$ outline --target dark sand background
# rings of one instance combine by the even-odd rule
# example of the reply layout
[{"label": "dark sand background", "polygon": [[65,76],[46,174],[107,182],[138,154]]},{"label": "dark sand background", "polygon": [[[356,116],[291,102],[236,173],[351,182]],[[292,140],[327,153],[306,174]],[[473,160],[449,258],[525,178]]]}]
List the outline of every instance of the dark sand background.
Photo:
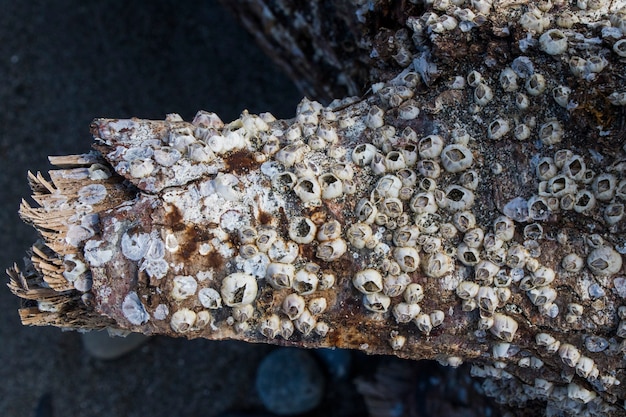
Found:
[{"label": "dark sand background", "polygon": [[[260,50],[236,21],[213,0],[183,1],[162,0],[146,2],[61,0],[51,1],[0,1],[0,265],[3,269],[20,260],[36,237],[33,229],[21,222],[17,213],[21,198],[29,195],[25,171],[48,171],[47,155],[82,153],[90,149],[89,122],[96,117],[136,117],[161,119],[173,111],[190,120],[199,108],[217,112],[225,122],[237,117],[244,108],[252,112],[271,111],[276,117],[292,117],[300,95],[292,84]],[[227,410],[256,409],[260,403],[254,389],[254,375],[258,361],[270,350],[268,346],[155,337],[139,349],[118,360],[103,362],[87,356],[78,333],[51,328],[27,328],[20,325],[17,313],[19,302],[3,284],[0,288],[0,417],[34,416],[37,404],[43,405],[39,417],[56,416],[150,416],[214,416]]]}]

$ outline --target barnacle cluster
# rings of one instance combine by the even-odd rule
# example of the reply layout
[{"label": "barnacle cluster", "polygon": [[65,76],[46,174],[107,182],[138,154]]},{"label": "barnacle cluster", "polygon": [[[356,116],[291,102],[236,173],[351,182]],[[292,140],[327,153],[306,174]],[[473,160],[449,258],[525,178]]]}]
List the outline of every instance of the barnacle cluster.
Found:
[{"label": "barnacle cluster", "polygon": [[[301,346],[340,346],[415,358],[433,358],[453,367],[472,360],[472,375],[485,378],[484,392],[512,406],[544,400],[551,413],[598,415],[617,412],[624,398],[622,355],[626,348],[626,280],[624,276],[626,180],[624,137],[626,90],[623,83],[626,30],[624,2],[578,1],[507,2],[473,1],[429,1],[424,15],[409,17],[392,42],[399,71],[394,79],[374,84],[366,97],[335,100],[327,106],[304,98],[292,120],[277,120],[270,113],[248,114],[225,125],[216,114],[200,111],[190,124],[173,113],[164,122],[98,119],[93,126],[97,152],[54,162],[64,168],[51,172],[53,184],[38,176],[30,178],[42,209],[22,206],[23,216],[42,228],[47,247],[34,246],[31,272],[12,271],[12,289],[23,297],[37,298],[27,288],[38,283],[57,291],[75,291],[88,312],[112,319],[102,324],[150,333],[183,334],[188,337],[235,338]],[[22,319],[42,314],[63,314],[64,306],[44,299]],[[481,59],[459,59],[475,52]],[[61,213],[50,223],[47,212]]]}]

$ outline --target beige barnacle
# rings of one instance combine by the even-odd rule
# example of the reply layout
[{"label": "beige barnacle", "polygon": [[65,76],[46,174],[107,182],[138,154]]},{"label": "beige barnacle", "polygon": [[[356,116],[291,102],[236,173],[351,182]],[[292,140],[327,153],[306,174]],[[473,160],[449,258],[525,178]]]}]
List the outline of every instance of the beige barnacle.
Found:
[{"label": "beige barnacle", "polygon": [[202,288],[198,293],[198,299],[201,304],[206,308],[213,309],[219,309],[221,306],[222,300],[220,295],[218,291],[212,288]]},{"label": "beige barnacle", "polygon": [[409,99],[401,104],[398,108],[398,118],[405,120],[412,120],[418,117],[420,112],[419,108],[417,104],[414,100]]},{"label": "beige barnacle", "polygon": [[279,328],[278,333],[283,339],[287,340],[290,338],[294,331],[294,325],[292,321],[288,319],[281,319]]},{"label": "beige barnacle", "polygon": [[402,182],[397,176],[393,175],[386,175],[379,179],[372,193],[372,197],[373,201],[378,201],[379,199],[390,198],[398,198],[400,189],[402,188]]},{"label": "beige barnacle", "polygon": [[504,137],[508,133],[510,129],[510,125],[508,120],[501,118],[497,118],[488,126],[487,133],[488,138],[494,140],[498,140]]},{"label": "beige barnacle", "polygon": [[260,333],[264,336],[269,339],[273,339],[279,334],[281,321],[278,315],[273,314],[261,321],[260,326]]},{"label": "beige barnacle", "polygon": [[308,309],[314,316],[317,315],[321,314],[326,310],[327,306],[327,302],[326,298],[322,297],[315,297],[317,298],[312,298],[308,303]]},{"label": "beige barnacle", "polygon": [[439,157],[442,151],[443,147],[443,139],[438,135],[430,135],[419,140],[418,146],[418,150],[420,158],[425,159],[431,159]]},{"label": "beige barnacle", "polygon": [[196,315],[196,319],[193,326],[190,330],[198,331],[196,330],[201,330],[211,323],[212,319],[212,316],[210,312],[205,310],[200,310]]},{"label": "beige barnacle", "polygon": [[370,294],[382,291],[383,287],[383,280],[381,274],[377,270],[371,269],[365,269],[356,273],[352,280],[353,284],[357,290],[364,294]]},{"label": "beige barnacle", "polygon": [[308,336],[314,329],[317,321],[316,320],[309,311],[305,309],[299,317],[293,321],[295,328],[305,336]]},{"label": "beige barnacle", "polygon": [[256,297],[258,289],[257,283],[255,277],[249,274],[243,273],[234,273],[225,277],[222,282],[221,289],[221,294],[224,304],[230,307],[234,307],[252,303]]},{"label": "beige barnacle", "polygon": [[502,70],[499,76],[499,81],[500,85],[505,92],[512,92],[518,89],[518,77],[511,67],[507,67]]},{"label": "beige barnacle", "polygon": [[536,306],[543,306],[551,304],[556,298],[557,294],[555,290],[551,287],[543,286],[545,287],[540,287],[529,290],[527,294],[531,302]]},{"label": "beige barnacle", "polygon": [[399,247],[394,249],[393,255],[400,268],[404,272],[414,272],[419,267],[420,259],[418,251],[412,247]]},{"label": "beige barnacle", "polygon": [[314,206],[321,204],[321,195],[322,191],[319,182],[313,177],[305,177],[299,179],[295,185],[293,189],[295,193],[300,199],[303,203]]},{"label": "beige barnacle", "polygon": [[592,190],[596,198],[601,201],[610,201],[614,197],[617,186],[617,181],[616,177],[612,174],[608,173],[602,173],[595,177],[592,184]]},{"label": "beige barnacle", "polygon": [[254,313],[254,307],[250,304],[235,306],[232,311],[232,316],[234,320],[241,323],[245,322],[249,320],[253,317]]},{"label": "beige barnacle", "polygon": [[571,367],[575,367],[580,359],[581,355],[578,349],[574,346],[570,344],[562,344],[558,350],[559,355],[563,363]]},{"label": "beige barnacle", "polygon": [[343,194],[343,185],[341,180],[337,178],[335,174],[331,173],[327,173],[320,176],[318,182],[320,186],[321,190],[321,197],[326,200],[333,199],[339,197]]},{"label": "beige barnacle", "polygon": [[271,248],[273,244],[277,239],[278,235],[276,230],[272,228],[266,228],[258,230],[258,236],[255,241],[258,249],[262,252],[267,252]]},{"label": "beige barnacle", "polygon": [[390,335],[389,343],[391,348],[395,351],[398,350],[402,349],[406,343],[406,337],[402,335],[398,334],[398,332],[396,331],[392,331]]},{"label": "beige barnacle", "polygon": [[374,293],[372,294],[367,294],[363,296],[363,303],[365,308],[370,311],[378,313],[385,313],[388,309],[392,300],[387,296],[381,293]]},{"label": "beige barnacle", "polygon": [[501,339],[507,342],[512,342],[515,334],[518,328],[517,322],[512,318],[503,314],[499,313],[495,313],[493,316],[494,320],[494,324],[490,330],[492,334]]},{"label": "beige barnacle", "polygon": [[475,280],[485,285],[490,285],[496,275],[500,270],[499,266],[488,260],[482,260],[475,266],[474,270]]},{"label": "beige barnacle", "polygon": [[369,243],[373,240],[373,232],[371,228],[368,224],[364,223],[353,223],[349,228],[346,233],[346,237],[352,246],[358,249],[362,249]]},{"label": "beige barnacle", "polygon": [[416,163],[416,167],[417,171],[423,176],[427,178],[433,179],[437,179],[441,174],[441,170],[440,166],[438,162],[432,159],[422,159]]},{"label": "beige barnacle", "polygon": [[456,288],[456,293],[458,297],[464,300],[473,299],[478,293],[479,289],[479,285],[473,282],[469,281],[461,281]]},{"label": "beige barnacle", "polygon": [[284,313],[292,320],[296,319],[302,315],[306,309],[306,304],[303,297],[295,293],[292,293],[285,297],[283,301],[282,308]]},{"label": "beige barnacle", "polygon": [[173,331],[177,333],[184,333],[190,330],[193,326],[196,321],[196,313],[188,308],[183,308],[173,313],[170,322],[170,326]]},{"label": "beige barnacle", "polygon": [[463,237],[463,241],[468,247],[473,248],[480,248],[482,245],[484,237],[484,232],[480,227],[476,227],[469,230],[465,233]]},{"label": "beige barnacle", "polygon": [[369,166],[377,152],[376,147],[370,144],[360,144],[354,148],[351,155],[352,161],[356,164],[360,166]]},{"label": "beige barnacle", "polygon": [[610,246],[600,246],[592,251],[588,256],[586,262],[587,265],[592,272],[597,275],[602,275],[606,276],[618,273],[622,267],[622,256]]},{"label": "beige barnacle", "polygon": [[512,295],[511,289],[507,287],[498,287],[493,291],[495,291],[498,301],[498,307],[503,307],[509,300]]},{"label": "beige barnacle", "polygon": [[422,258],[421,269],[428,277],[434,278],[438,278],[442,277],[452,271],[454,264],[453,260],[446,254],[440,251],[432,253],[428,253]]},{"label": "beige barnacle", "polygon": [[409,204],[410,209],[417,214],[434,213],[438,210],[438,206],[435,200],[434,194],[431,192],[422,192],[414,195]]},{"label": "beige barnacle", "polygon": [[[404,246],[408,247],[415,246],[418,240],[420,234],[419,227],[415,225],[406,225],[398,228],[394,231],[393,237],[393,241],[394,245],[400,247]],[[360,242],[364,240],[360,237],[362,234],[358,228],[356,231],[358,234]],[[348,238],[351,239],[350,234],[350,230],[358,223],[350,227],[348,234]],[[371,238],[371,227],[370,230],[370,234],[369,238]]]},{"label": "beige barnacle", "polygon": [[311,219],[305,217],[297,216],[290,220],[288,233],[291,240],[299,244],[306,244],[311,243],[315,239],[316,235],[317,228]]},{"label": "beige barnacle", "polygon": [[493,326],[494,322],[494,321],[493,317],[485,316],[487,317],[481,317],[479,318],[478,327],[479,330],[488,330]]},{"label": "beige barnacle", "polygon": [[291,172],[284,172],[278,173],[273,175],[271,180],[273,188],[280,192],[286,192],[293,189],[298,180],[297,176]]},{"label": "beige barnacle", "polygon": [[402,274],[398,275],[388,275],[383,278],[383,293],[390,297],[395,297],[401,295],[406,289],[407,285],[411,283],[411,278],[406,274]]},{"label": "beige barnacle", "polygon": [[477,84],[474,90],[473,94],[474,102],[480,106],[484,106],[488,104],[493,98],[493,92],[491,88],[487,85],[482,82]]},{"label": "beige barnacle", "polygon": [[538,73],[533,73],[526,81],[525,86],[527,93],[533,96],[537,96],[541,94],[545,91],[546,87],[546,81],[544,76]]},{"label": "beige barnacle", "polygon": [[322,242],[317,246],[316,252],[316,256],[320,259],[324,261],[329,262],[339,259],[347,250],[347,245],[344,239],[340,238],[328,241]]},{"label": "beige barnacle", "polygon": [[414,320],[413,320],[415,324],[421,332],[426,334],[427,335],[430,333],[433,327],[431,320],[430,315],[423,313],[421,313],[416,316]]},{"label": "beige barnacle", "polygon": [[494,288],[486,286],[481,286],[478,291],[476,296],[476,300],[480,309],[489,313],[493,313],[497,307],[499,303],[497,296],[495,292]]},{"label": "beige barnacle", "polygon": [[473,162],[473,156],[471,151],[466,146],[459,144],[452,144],[445,147],[441,152],[441,163],[444,169],[448,172],[455,173],[463,171],[469,168]]},{"label": "beige barnacle", "polygon": [[365,118],[365,123],[367,127],[371,129],[375,129],[383,126],[384,122],[384,110],[374,104],[369,110]]},{"label": "beige barnacle", "polygon": [[297,271],[293,279],[292,287],[299,293],[303,295],[308,295],[313,293],[316,291],[318,284],[318,278],[316,273],[308,271],[304,268]]},{"label": "beige barnacle", "polygon": [[565,256],[562,261],[561,266],[568,272],[578,272],[584,267],[584,262],[582,258],[578,255],[574,253],[572,253]]},{"label": "beige barnacle", "polygon": [[412,304],[416,304],[423,300],[424,296],[424,292],[423,288],[420,284],[414,283],[410,283],[407,287],[404,292],[403,297],[406,303]]},{"label": "beige barnacle", "polygon": [[543,144],[549,146],[561,142],[563,135],[563,129],[560,123],[556,120],[552,120],[540,126],[538,135]]},{"label": "beige barnacle", "polygon": [[469,266],[473,266],[477,264],[480,260],[480,252],[477,248],[473,248],[464,243],[460,243],[457,247],[457,251],[456,253],[457,257],[464,265]]},{"label": "beige barnacle", "polygon": [[597,394],[593,391],[588,390],[575,383],[570,383],[567,388],[567,392],[568,398],[581,403],[586,404],[596,398]]},{"label": "beige barnacle", "polygon": [[612,225],[616,224],[621,221],[624,217],[625,210],[623,204],[619,203],[613,203],[615,204],[610,204],[606,206],[603,212],[603,217],[607,223],[607,224]]},{"label": "beige barnacle", "polygon": [[374,204],[367,199],[363,198],[357,204],[355,208],[355,215],[359,221],[365,224],[370,224],[374,223],[378,211],[375,204]]},{"label": "beige barnacle", "polygon": [[434,310],[429,314],[431,321],[432,327],[436,327],[440,326],[443,322],[445,318],[445,314],[443,311],[439,310]]},{"label": "beige barnacle", "polygon": [[539,39],[539,42],[541,50],[550,55],[559,55],[563,53],[567,50],[568,44],[567,38],[561,30],[557,29],[551,29],[541,35]]},{"label": "beige barnacle", "polygon": [[272,287],[276,289],[287,288],[291,288],[295,274],[295,269],[294,265],[283,263],[273,262],[268,265],[266,273],[266,280]]},{"label": "beige barnacle", "polygon": [[442,246],[442,242],[441,238],[434,236],[425,235],[418,237],[417,242],[423,251],[427,254],[434,254],[440,251]]},{"label": "beige barnacle", "polygon": [[194,295],[197,289],[197,282],[193,276],[175,276],[173,279],[173,287],[171,291],[171,295],[174,300],[180,301],[190,297],[190,296]]},{"label": "beige barnacle", "polygon": [[408,323],[414,319],[421,312],[421,308],[418,304],[401,302],[393,306],[392,312],[397,323]]},{"label": "beige barnacle", "polygon": [[545,286],[549,285],[553,282],[556,277],[555,271],[548,267],[543,266],[539,266],[536,270],[531,273],[533,284],[536,286]]}]

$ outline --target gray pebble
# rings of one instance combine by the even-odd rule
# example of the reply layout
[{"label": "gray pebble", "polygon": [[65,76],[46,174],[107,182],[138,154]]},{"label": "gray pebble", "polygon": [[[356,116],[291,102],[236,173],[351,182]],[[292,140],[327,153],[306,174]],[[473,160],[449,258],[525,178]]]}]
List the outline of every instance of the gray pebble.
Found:
[{"label": "gray pebble", "polygon": [[295,349],[283,348],[271,352],[261,363],[257,371],[256,388],[260,398],[267,410],[276,414],[285,416],[303,413],[311,410],[319,405],[323,397],[325,381],[323,375],[315,361],[307,351]]}]

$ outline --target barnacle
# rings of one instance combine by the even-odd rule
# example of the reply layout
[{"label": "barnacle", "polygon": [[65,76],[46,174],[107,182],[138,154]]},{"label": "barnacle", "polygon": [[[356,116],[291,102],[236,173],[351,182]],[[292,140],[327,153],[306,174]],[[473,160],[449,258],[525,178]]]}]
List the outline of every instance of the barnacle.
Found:
[{"label": "barnacle", "polygon": [[[29,177],[39,207],[22,206],[21,214],[41,231],[43,241],[34,245],[27,268],[10,268],[11,288],[19,296],[38,301],[20,310],[23,322],[31,324],[50,323],[66,327],[115,327],[142,332],[280,343],[280,337],[302,347],[338,346],[415,358],[437,358],[447,365],[474,362],[473,372],[487,378],[483,390],[509,404],[521,405],[545,401],[552,411],[585,415],[615,415],[626,390],[616,382],[625,377],[617,339],[626,336],[626,313],[619,309],[626,291],[623,269],[626,186],[623,139],[618,123],[624,104],[624,20],[620,2],[533,3],[477,1],[429,2],[408,9],[423,16],[409,16],[401,33],[389,40],[391,65],[378,65],[371,93],[322,104],[305,98],[291,120],[243,112],[239,119],[225,124],[213,113],[199,112],[190,124],[173,114],[164,121],[97,119],[92,126],[97,152],[51,160],[58,167],[47,181],[40,174]],[[495,57],[484,44],[486,38],[514,53]],[[364,23],[383,6],[375,2],[359,11]],[[380,46],[377,40],[368,39],[358,44]],[[367,57],[385,60],[379,50]],[[511,22],[505,31],[497,22]]]}]

